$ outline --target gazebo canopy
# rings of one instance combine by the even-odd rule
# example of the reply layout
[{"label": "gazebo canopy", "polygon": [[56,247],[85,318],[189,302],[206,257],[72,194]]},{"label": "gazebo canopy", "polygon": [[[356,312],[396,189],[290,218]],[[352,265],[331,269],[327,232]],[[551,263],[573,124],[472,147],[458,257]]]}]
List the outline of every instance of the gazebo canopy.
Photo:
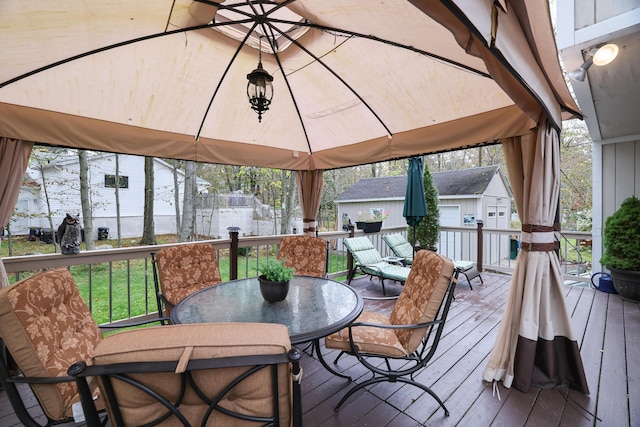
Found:
[{"label": "gazebo canopy", "polygon": [[[71,147],[227,164],[296,169],[306,233],[314,234],[324,170],[500,141],[505,148],[514,195],[522,223],[522,245],[503,322],[482,378],[527,391],[531,385],[549,387],[566,385],[586,394],[588,390],[577,343],[565,308],[555,235],[559,188],[559,132],[562,117],[580,116],[561,73],[547,0],[384,0],[264,0],[229,2],[173,0],[9,1],[0,2],[0,194],[0,225],[9,221],[33,141]],[[274,98],[260,123],[247,101],[247,74],[258,67],[258,60],[273,78]],[[0,261],[0,284],[7,279]]]},{"label": "gazebo canopy", "polygon": [[[329,169],[477,145],[527,133],[546,115],[557,128],[565,111],[565,119],[577,113],[561,73],[546,0],[462,1],[392,0],[381,2],[351,0],[225,1],[156,0],[30,1],[8,0],[0,3],[0,136],[55,145],[214,163],[271,167],[298,170]],[[264,69],[273,76],[274,99],[259,124],[246,95],[247,76],[257,65],[260,50]]]}]

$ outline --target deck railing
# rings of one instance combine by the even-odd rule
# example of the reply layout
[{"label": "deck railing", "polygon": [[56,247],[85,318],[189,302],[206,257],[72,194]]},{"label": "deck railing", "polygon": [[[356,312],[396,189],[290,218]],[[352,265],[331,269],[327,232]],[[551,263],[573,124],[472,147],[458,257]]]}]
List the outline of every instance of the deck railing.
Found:
[{"label": "deck railing", "polygon": [[[16,256],[3,258],[6,269],[12,282],[45,269],[63,267],[70,269],[96,320],[100,323],[110,323],[141,316],[155,316],[157,312],[151,260],[151,254],[163,247],[177,244],[131,247],[85,251],[73,256],[58,254]],[[461,227],[442,227],[438,251],[453,259],[471,260],[477,263],[479,269],[509,274],[513,273],[519,248],[520,231],[510,229],[484,229],[480,223],[477,228]],[[238,237],[238,230],[231,230],[229,239],[208,240],[217,251],[223,280],[258,276],[258,265],[268,258],[275,257],[282,236],[264,236]],[[591,240],[591,233],[563,232],[560,238],[561,245],[560,256],[565,280],[588,283],[591,271],[590,254],[585,248]],[[329,259],[328,264],[329,277],[340,280],[345,278],[353,260],[345,251],[341,240],[353,235],[365,235],[361,230],[318,233],[328,242]],[[407,237],[407,230],[405,226],[383,228],[379,233],[366,234],[383,256],[393,255],[382,239],[383,234],[400,233]]]}]

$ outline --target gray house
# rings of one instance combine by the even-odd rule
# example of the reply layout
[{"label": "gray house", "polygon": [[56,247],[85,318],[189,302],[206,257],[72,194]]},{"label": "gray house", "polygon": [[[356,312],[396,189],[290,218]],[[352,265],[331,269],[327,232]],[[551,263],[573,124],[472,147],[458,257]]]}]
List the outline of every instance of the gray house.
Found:
[{"label": "gray house", "polygon": [[[477,220],[483,220],[485,228],[509,229],[510,224],[512,200],[513,195],[498,165],[491,166],[431,173],[439,194],[440,225],[444,227],[464,227],[475,228]],[[337,208],[337,217],[341,219],[344,213],[348,214],[352,222],[355,222],[359,214],[368,215],[378,211],[386,212],[388,216],[383,223],[384,227],[407,225],[402,214],[408,176],[387,177],[362,179],[339,195],[335,201]],[[441,237],[441,246],[447,241],[447,247],[461,248],[460,242],[454,241],[461,238],[459,234],[444,233]],[[462,256],[458,249],[450,253],[442,248],[451,258],[461,258]]]}]

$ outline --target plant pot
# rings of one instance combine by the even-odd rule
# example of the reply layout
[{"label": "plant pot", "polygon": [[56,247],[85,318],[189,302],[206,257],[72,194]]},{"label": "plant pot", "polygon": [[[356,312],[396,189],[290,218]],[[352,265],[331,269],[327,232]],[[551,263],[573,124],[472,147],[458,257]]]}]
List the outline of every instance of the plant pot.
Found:
[{"label": "plant pot", "polygon": [[635,302],[640,302],[640,271],[629,270],[625,270],[608,267],[611,272],[611,276],[613,280],[613,285],[618,294],[620,294],[625,299]]},{"label": "plant pot", "polygon": [[356,221],[356,228],[362,230],[366,233],[373,233],[381,231],[382,221],[370,222]]},{"label": "plant pot", "polygon": [[289,281],[284,282],[270,281],[263,277],[265,276],[259,276],[258,278],[260,285],[260,290],[263,297],[266,301],[272,303],[284,300],[288,294],[289,288]]}]

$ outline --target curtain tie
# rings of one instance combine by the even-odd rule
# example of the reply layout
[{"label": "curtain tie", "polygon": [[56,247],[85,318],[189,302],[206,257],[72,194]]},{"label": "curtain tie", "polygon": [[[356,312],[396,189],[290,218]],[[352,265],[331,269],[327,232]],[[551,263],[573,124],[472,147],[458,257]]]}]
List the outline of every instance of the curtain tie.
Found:
[{"label": "curtain tie", "polygon": [[532,252],[531,251],[547,252],[557,250],[560,248],[560,242],[556,239],[555,232],[560,230],[560,223],[556,223],[552,226],[534,224],[522,224],[522,237],[521,250]]}]

